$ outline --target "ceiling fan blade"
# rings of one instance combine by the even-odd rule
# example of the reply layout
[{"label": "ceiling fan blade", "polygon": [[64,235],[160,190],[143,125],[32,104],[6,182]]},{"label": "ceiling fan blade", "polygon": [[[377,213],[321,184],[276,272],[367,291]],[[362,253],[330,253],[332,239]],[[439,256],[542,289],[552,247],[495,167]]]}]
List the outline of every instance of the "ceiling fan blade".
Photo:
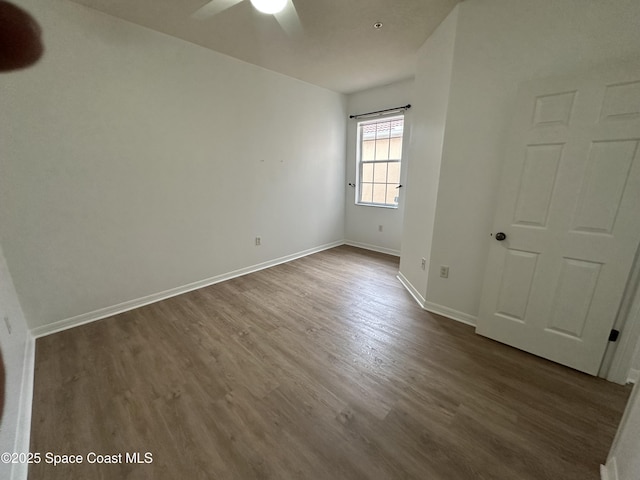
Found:
[{"label": "ceiling fan blade", "polygon": [[292,0],[287,0],[287,5],[282,11],[274,14],[274,16],[287,35],[294,36],[301,34],[303,30],[300,20]]},{"label": "ceiling fan blade", "polygon": [[191,17],[199,20],[203,20],[208,18],[221,12],[237,4],[243,0],[212,0],[201,7],[192,14]]}]

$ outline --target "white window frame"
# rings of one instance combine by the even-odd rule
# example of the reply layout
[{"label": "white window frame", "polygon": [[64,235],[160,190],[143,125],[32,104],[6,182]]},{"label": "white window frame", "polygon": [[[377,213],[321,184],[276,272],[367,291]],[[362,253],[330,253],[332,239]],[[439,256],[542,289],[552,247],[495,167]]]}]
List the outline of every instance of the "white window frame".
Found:
[{"label": "white window frame", "polygon": [[365,202],[361,201],[362,181],[362,172],[364,163],[389,163],[397,160],[384,160],[362,161],[362,126],[382,122],[386,122],[403,119],[403,128],[402,145],[400,157],[397,161],[400,166],[400,179],[402,176],[402,159],[404,152],[404,144],[406,127],[405,114],[392,114],[394,115],[382,116],[368,120],[358,121],[356,127],[357,131],[356,158],[356,187],[355,204],[362,206],[397,209],[400,204]]}]

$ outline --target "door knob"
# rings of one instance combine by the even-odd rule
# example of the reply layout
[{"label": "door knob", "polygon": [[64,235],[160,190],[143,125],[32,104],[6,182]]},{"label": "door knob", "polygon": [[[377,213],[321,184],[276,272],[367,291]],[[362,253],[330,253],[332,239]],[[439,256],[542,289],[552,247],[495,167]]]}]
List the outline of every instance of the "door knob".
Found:
[{"label": "door knob", "polygon": [[502,232],[499,232],[495,234],[495,238],[497,241],[501,241],[505,240],[507,236],[506,234]]}]

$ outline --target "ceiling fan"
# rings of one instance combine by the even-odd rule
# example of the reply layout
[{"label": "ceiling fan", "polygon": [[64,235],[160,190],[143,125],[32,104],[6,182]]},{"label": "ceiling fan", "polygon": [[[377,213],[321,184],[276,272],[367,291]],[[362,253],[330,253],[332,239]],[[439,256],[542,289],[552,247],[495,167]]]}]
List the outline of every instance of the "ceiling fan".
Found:
[{"label": "ceiling fan", "polygon": [[[264,14],[272,14],[286,33],[291,36],[301,33],[302,27],[294,5],[292,0],[249,0],[255,9]],[[200,20],[205,20],[245,0],[212,0],[206,3],[192,14],[192,18]]]}]

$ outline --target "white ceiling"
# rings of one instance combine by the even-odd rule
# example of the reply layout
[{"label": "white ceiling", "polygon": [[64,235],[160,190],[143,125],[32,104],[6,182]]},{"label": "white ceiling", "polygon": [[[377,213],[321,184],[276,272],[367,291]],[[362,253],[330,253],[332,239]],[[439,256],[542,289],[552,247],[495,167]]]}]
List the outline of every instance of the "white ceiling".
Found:
[{"label": "white ceiling", "polygon": [[[72,0],[94,9],[191,42],[274,71],[343,93],[349,93],[394,82],[413,76],[415,52],[460,0],[293,0],[303,28],[302,33],[290,36],[284,32],[273,16],[261,14],[246,0],[205,20],[198,20],[192,17],[193,13],[205,4],[207,0]],[[383,22],[383,27],[377,30],[372,27],[375,22]]]}]

